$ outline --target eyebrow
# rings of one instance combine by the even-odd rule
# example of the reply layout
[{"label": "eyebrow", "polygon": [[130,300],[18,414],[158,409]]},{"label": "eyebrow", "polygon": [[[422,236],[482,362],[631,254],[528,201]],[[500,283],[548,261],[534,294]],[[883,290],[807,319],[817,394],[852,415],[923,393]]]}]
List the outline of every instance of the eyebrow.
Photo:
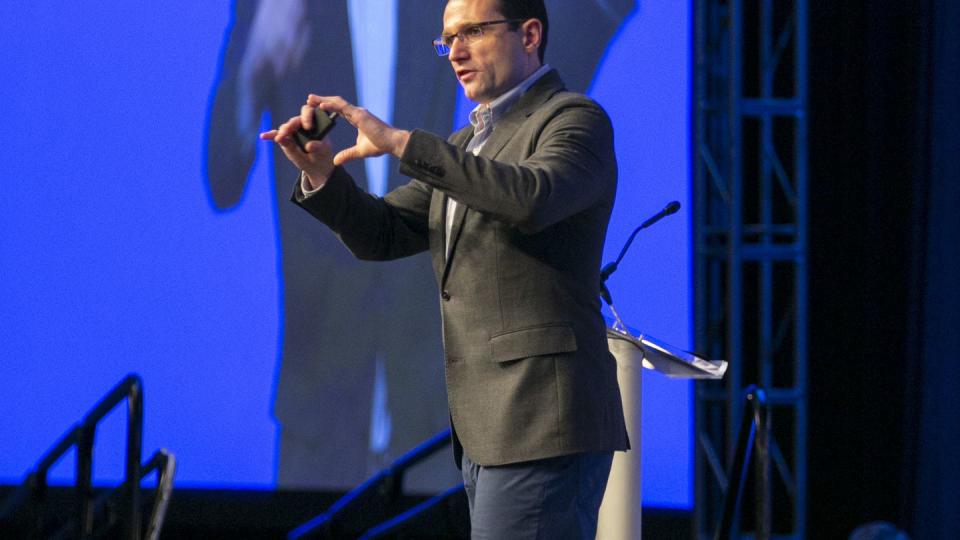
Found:
[{"label": "eyebrow", "polygon": [[454,35],[460,31],[461,31],[472,26],[475,26],[479,24],[478,22],[465,22],[458,27],[456,32],[446,32],[442,29],[440,36],[450,36]]}]

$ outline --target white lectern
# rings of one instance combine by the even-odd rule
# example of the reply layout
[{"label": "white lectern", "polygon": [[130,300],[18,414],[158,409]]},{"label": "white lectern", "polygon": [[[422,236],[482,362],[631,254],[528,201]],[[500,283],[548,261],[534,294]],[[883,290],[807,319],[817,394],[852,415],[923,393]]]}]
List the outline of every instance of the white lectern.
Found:
[{"label": "white lectern", "polygon": [[615,453],[608,483],[600,511],[597,538],[603,540],[639,540],[641,536],[642,478],[641,445],[641,424],[642,372],[644,368],[656,370],[671,378],[721,379],[727,367],[727,362],[707,360],[688,352],[677,349],[644,334],[635,335],[628,330],[618,318],[617,322],[607,332],[609,349],[617,361],[618,377],[627,429],[631,444],[631,451]]}]

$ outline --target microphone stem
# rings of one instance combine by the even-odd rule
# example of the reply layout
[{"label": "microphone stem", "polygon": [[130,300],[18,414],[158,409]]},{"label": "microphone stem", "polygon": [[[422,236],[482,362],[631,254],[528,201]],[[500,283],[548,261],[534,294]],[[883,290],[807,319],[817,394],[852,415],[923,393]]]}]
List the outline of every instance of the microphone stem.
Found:
[{"label": "microphone stem", "polygon": [[627,332],[627,329],[621,318],[612,303],[607,305],[614,316],[615,320],[613,327],[614,330],[618,330],[622,331]]}]

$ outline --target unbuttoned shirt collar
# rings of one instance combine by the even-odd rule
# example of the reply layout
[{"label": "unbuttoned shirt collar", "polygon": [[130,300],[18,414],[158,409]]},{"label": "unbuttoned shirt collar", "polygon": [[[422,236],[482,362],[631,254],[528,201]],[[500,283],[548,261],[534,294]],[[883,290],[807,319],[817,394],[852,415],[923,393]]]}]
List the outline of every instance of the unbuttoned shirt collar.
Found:
[{"label": "unbuttoned shirt collar", "polygon": [[481,104],[474,108],[469,115],[469,120],[474,129],[474,139],[480,139],[472,142],[470,150],[478,152],[479,148],[492,131],[492,127],[531,86],[544,75],[552,69],[549,65],[545,64],[517,85],[488,104]]},{"label": "unbuttoned shirt collar", "polygon": [[[496,121],[504,115],[535,82],[552,69],[549,65],[545,64],[520,83],[488,104],[480,104],[472,110],[468,118],[474,129],[474,135],[466,147],[467,151],[477,155],[492,132]],[[453,218],[458,204],[452,197],[448,197],[446,206],[445,227],[445,253],[449,255]]]}]

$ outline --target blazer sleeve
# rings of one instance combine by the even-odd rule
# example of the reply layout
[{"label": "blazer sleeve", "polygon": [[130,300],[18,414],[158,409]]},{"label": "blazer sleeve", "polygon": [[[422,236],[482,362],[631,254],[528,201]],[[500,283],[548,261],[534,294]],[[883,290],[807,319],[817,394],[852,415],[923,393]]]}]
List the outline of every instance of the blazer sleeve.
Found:
[{"label": "blazer sleeve", "polygon": [[427,219],[432,191],[429,186],[414,180],[392,191],[382,198],[371,195],[360,189],[341,167],[337,167],[322,189],[308,197],[303,194],[299,178],[296,182],[291,200],[329,227],[357,258],[365,260],[389,260],[409,256],[426,250],[429,246]]},{"label": "blazer sleeve", "polygon": [[[595,204],[601,197],[616,189],[616,163],[613,148],[613,135],[611,123],[605,112],[592,100],[580,96],[567,100],[563,105],[551,107],[551,113],[530,136],[531,151],[527,157],[515,163],[508,163],[472,154],[429,133],[418,130],[413,132],[401,159],[401,172],[446,193],[459,202],[495,218],[516,225],[524,234],[536,233]],[[512,139],[510,144],[523,143]]]}]

